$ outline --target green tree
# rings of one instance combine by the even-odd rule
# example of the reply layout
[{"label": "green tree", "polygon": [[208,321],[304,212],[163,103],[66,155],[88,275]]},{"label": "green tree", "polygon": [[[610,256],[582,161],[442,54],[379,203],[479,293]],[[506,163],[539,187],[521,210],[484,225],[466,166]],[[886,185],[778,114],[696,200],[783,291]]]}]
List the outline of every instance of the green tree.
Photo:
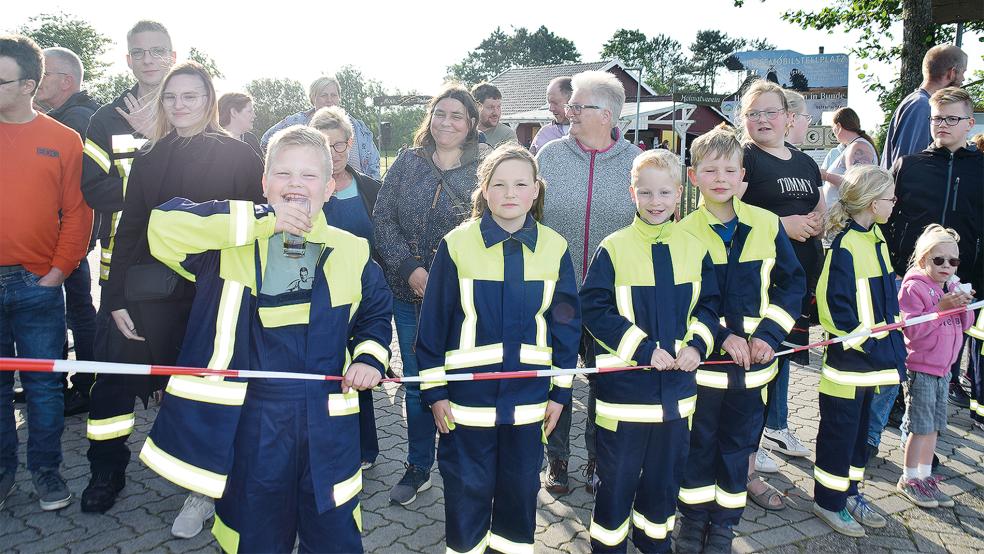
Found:
[{"label": "green tree", "polygon": [[638,30],[618,29],[604,45],[601,54],[603,58],[616,58],[631,66],[644,67],[644,82],[658,93],[668,93],[672,88],[672,83],[675,79],[680,88],[689,88],[690,72],[687,58],[683,53],[681,43],[663,33],[650,38]]},{"label": "green tree", "polygon": [[104,104],[111,102],[133,87],[137,83],[130,72],[121,72],[105,76],[96,82],[90,84],[87,88],[91,96],[99,102]]},{"label": "green tree", "polygon": [[92,82],[100,80],[109,64],[100,59],[114,41],[98,31],[89,22],[74,15],[61,12],[59,13],[45,13],[29,18],[27,23],[16,29],[18,33],[31,37],[41,48],[56,47],[66,48],[77,54],[82,61],[85,72],[85,80]]},{"label": "green tree", "polygon": [[334,74],[339,82],[341,98],[340,104],[351,116],[361,120],[369,126],[374,134],[378,134],[378,130],[375,110],[372,106],[371,101],[373,97],[385,94],[382,84],[376,80],[364,77],[358,69],[351,65],[345,65]]},{"label": "green tree", "polygon": [[754,51],[768,51],[775,50],[778,48],[765,38],[757,38],[749,41],[747,45],[748,49]]},{"label": "green tree", "polygon": [[469,85],[487,80],[510,68],[566,63],[580,61],[580,55],[572,41],[554,34],[543,25],[531,34],[525,27],[513,28],[512,36],[497,28],[460,62],[448,68],[449,76]]},{"label": "green tree", "polygon": [[213,79],[220,79],[226,76],[219,70],[215,60],[202,51],[195,47],[191,47],[188,58],[202,65]]},{"label": "green tree", "polygon": [[721,31],[715,30],[702,30],[697,33],[695,40],[690,46],[692,57],[692,62],[695,72],[701,77],[702,88],[708,92],[713,93],[717,73],[720,68],[724,67],[728,57],[735,52],[742,49],[746,44],[746,40],[741,38],[733,38]]},{"label": "green tree", "polygon": [[247,92],[253,97],[256,116],[254,127],[261,134],[288,115],[310,108],[310,102],[304,87],[297,80],[289,79],[260,78],[249,82],[246,87]]}]

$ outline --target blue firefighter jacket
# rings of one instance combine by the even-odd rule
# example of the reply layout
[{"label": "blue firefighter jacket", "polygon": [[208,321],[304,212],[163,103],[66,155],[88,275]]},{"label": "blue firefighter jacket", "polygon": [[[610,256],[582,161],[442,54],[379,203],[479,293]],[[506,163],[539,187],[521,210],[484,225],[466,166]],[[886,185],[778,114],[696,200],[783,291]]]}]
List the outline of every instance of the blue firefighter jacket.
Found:
[{"label": "blue firefighter jacket", "polygon": [[[367,241],[328,225],[319,211],[306,241],[323,245],[309,297],[298,302],[278,297],[275,302],[259,293],[276,217],[270,205],[255,205],[248,201],[216,201],[197,204],[177,197],[153,210],[147,234],[152,254],[186,279],[196,282],[197,292],[178,364],[195,367],[244,369],[342,375],[352,361],[365,363],[385,372],[390,352],[392,299],[379,267],[371,259]],[[342,395],[339,381],[309,381],[221,379],[214,377],[172,376],[157,419],[139,457],[156,472],[179,485],[215,498],[222,496],[233,460],[233,445],[248,386],[307,399],[310,464],[319,513],[343,504],[361,491],[357,390]],[[300,345],[306,344],[306,352],[287,351],[291,335]],[[288,359],[303,360],[303,367],[289,367]]]},{"label": "blue firefighter jacket", "polygon": [[[698,238],[707,247],[714,265],[721,296],[719,323],[714,331],[715,347],[709,361],[732,360],[722,349],[724,341],[733,334],[745,339],[758,337],[777,351],[791,330],[801,309],[806,287],[805,274],[776,215],[766,210],[743,203],[736,196],[732,201],[738,222],[729,246],[713,228],[724,224],[702,206],[681,221],[680,226]],[[748,371],[735,364],[709,365],[697,369],[697,383],[702,386],[722,389],[753,388],[768,384],[778,372],[778,361],[774,359],[766,364],[752,364]]]},{"label": "blue firefighter jacket", "polygon": [[[705,246],[695,237],[672,222],[652,226],[637,215],[631,225],[610,235],[602,241],[593,258],[580,292],[585,327],[595,340],[598,367],[620,367],[650,364],[653,351],[659,347],[675,357],[685,346],[693,346],[704,360],[711,354],[718,317],[719,292],[713,264]],[[602,427],[615,430],[619,421],[657,423],[691,416],[696,408],[696,373],[679,371],[634,370],[623,372],[599,374],[597,380],[596,422]]]},{"label": "blue firefighter jacket", "polygon": [[490,427],[500,424],[528,424],[543,421],[548,399],[567,405],[571,400],[572,376],[546,378],[449,382],[439,379],[458,372],[482,373],[576,367],[581,325],[580,307],[567,243],[559,234],[528,216],[522,229],[512,235],[501,228],[487,212],[481,219],[468,221],[447,234],[441,242],[431,269],[421,311],[416,350],[421,376],[435,375],[439,381],[421,384],[422,399],[428,404],[448,398],[456,425]]},{"label": "blue firefighter jacket", "polygon": [[[839,337],[861,330],[899,321],[900,315],[894,271],[890,262],[889,251],[880,227],[875,223],[869,230],[849,219],[848,226],[835,237],[827,254],[817,288],[817,300],[820,321],[828,336]],[[853,387],[898,384],[904,372],[906,354],[902,330],[893,330],[855,338],[827,346],[825,350],[821,374],[821,391],[840,396],[845,395],[854,398]],[[832,391],[838,387],[851,387],[838,394]]]}]

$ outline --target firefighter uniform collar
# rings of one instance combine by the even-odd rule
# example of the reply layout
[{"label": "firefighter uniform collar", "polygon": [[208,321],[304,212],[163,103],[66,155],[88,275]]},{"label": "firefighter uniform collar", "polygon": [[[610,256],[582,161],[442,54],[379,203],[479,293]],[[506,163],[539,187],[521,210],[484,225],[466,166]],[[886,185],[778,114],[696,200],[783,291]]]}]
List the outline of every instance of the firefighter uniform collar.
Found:
[{"label": "firefighter uniform collar", "polygon": [[490,213],[487,209],[481,219],[480,228],[485,247],[488,248],[512,238],[517,240],[524,245],[528,247],[530,251],[535,251],[537,240],[537,224],[532,215],[528,214],[522,228],[515,233],[510,234],[499,226],[494,220]]},{"label": "firefighter uniform collar", "polygon": [[631,225],[631,227],[648,242],[657,243],[666,242],[672,234],[673,227],[673,223],[672,219],[660,224],[651,224],[643,220],[637,212]]},{"label": "firefighter uniform collar", "polygon": [[849,218],[847,228],[863,235],[874,243],[880,242],[884,242],[884,238],[882,234],[879,226],[877,223],[873,223],[870,229],[867,229],[852,219]]}]

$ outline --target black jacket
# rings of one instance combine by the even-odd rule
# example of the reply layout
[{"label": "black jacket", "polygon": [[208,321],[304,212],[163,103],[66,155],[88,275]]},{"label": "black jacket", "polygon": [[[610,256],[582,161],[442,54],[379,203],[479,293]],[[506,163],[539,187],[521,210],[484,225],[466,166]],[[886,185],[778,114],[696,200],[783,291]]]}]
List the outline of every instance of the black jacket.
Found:
[{"label": "black jacket", "polygon": [[91,117],[100,107],[98,103],[90,97],[86,91],[79,91],[70,96],[63,105],[48,112],[46,115],[71,128],[77,132],[83,141],[85,140],[85,134]]},{"label": "black jacket", "polygon": [[923,152],[903,157],[896,161],[894,171],[898,201],[892,216],[885,228],[886,241],[890,249],[891,260],[897,274],[902,276],[906,273],[917,239],[928,224],[937,223],[954,229],[960,235],[959,248],[961,263],[957,272],[962,282],[970,282],[979,293],[984,289],[984,180],[984,155],[975,148],[965,147],[951,153],[948,149],[932,146]]},{"label": "black jacket", "polygon": [[382,183],[354,168],[351,164],[346,166],[346,170],[353,176],[359,195],[363,202],[367,212],[371,219],[374,208]]},{"label": "black jacket", "polygon": [[143,149],[133,162],[121,219],[115,235],[115,244],[108,283],[104,286],[102,302],[110,311],[125,308],[124,287],[126,272],[132,265],[154,261],[147,242],[147,228],[151,211],[159,205],[176,197],[186,198],[197,203],[213,200],[248,200],[258,204],[265,203],[261,185],[263,170],[262,162],[248,144],[224,134],[208,132],[188,138],[178,137],[174,131],[149,150]]}]

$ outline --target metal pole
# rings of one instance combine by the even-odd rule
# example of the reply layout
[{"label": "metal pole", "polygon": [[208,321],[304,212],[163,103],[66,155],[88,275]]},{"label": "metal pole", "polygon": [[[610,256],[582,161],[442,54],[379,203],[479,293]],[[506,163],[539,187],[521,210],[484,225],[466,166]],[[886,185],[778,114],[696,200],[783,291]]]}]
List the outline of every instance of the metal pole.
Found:
[{"label": "metal pole", "polygon": [[641,88],[641,84],[643,72],[643,68],[641,65],[638,69],[637,91],[636,104],[636,127],[635,138],[637,146],[640,141],[639,132],[640,134],[640,106]]},{"label": "metal pole", "polygon": [[962,42],[964,27],[964,22],[958,22],[956,27],[955,44],[958,48],[962,46]]}]

